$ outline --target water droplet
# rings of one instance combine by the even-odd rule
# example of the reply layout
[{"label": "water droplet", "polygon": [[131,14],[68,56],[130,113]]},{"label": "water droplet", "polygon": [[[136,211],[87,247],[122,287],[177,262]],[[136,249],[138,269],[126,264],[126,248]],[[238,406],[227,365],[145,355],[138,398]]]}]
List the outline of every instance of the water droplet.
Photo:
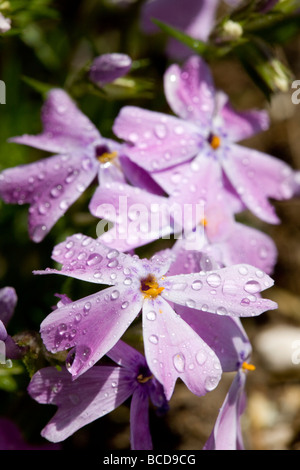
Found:
[{"label": "water droplet", "polygon": [[250,304],[250,300],[247,298],[243,298],[240,303],[242,306],[248,306]]},{"label": "water droplet", "polygon": [[90,356],[91,352],[91,349],[89,347],[85,347],[82,352],[82,359],[83,361],[87,361]]},{"label": "water droplet", "polygon": [[129,305],[129,303],[130,302],[126,301],[122,303],[121,307],[122,309],[126,309]]},{"label": "water droplet", "polygon": [[59,335],[62,335],[60,336],[64,335],[64,334],[67,330],[67,325],[63,323],[59,325],[57,330]]},{"label": "water droplet", "polygon": [[228,279],[227,278],[224,282],[223,287],[222,289],[224,294],[233,295],[235,295],[237,292],[237,286],[235,282],[235,281]]},{"label": "water droplet", "polygon": [[183,291],[187,286],[187,283],[178,283],[180,282],[172,284],[172,289],[175,290]]},{"label": "water droplet", "polygon": [[196,302],[192,299],[188,299],[185,303],[186,306],[190,308],[195,308],[196,304]]},{"label": "water droplet", "polygon": [[63,192],[63,186],[59,184],[55,186],[51,189],[50,194],[50,196],[53,198],[58,198]]},{"label": "water droplet", "polygon": [[207,277],[206,281],[208,285],[214,288],[219,287],[221,283],[221,278],[218,274],[214,273],[212,273]]},{"label": "water droplet", "polygon": [[261,287],[259,283],[258,282],[254,280],[249,280],[244,286],[244,290],[249,293],[252,294],[253,294],[257,293],[261,291]]},{"label": "water droplet", "polygon": [[264,272],[260,270],[257,270],[255,273],[258,278],[263,278],[264,276]]},{"label": "water droplet", "polygon": [[207,310],[208,312],[208,308],[209,308],[207,304],[203,304],[201,308],[201,310],[206,312]]},{"label": "water droplet", "polygon": [[114,300],[118,299],[120,294],[118,290],[113,290],[115,291],[112,291],[111,295],[111,299]]},{"label": "water droplet", "polygon": [[87,315],[89,312],[91,308],[91,304],[90,302],[86,302],[84,306],[84,307],[83,311],[84,315]]},{"label": "water droplet", "polygon": [[210,258],[207,256],[202,256],[200,260],[200,270],[205,271],[211,271],[213,268],[212,262]]},{"label": "water droplet", "polygon": [[153,344],[158,344],[159,339],[158,338],[156,335],[152,335],[149,337],[149,341]]},{"label": "water droplet", "polygon": [[181,373],[184,372],[185,368],[185,358],[182,353],[177,353],[173,358],[173,363],[176,370]]},{"label": "water droplet", "polygon": [[157,124],[154,129],[155,134],[158,138],[163,139],[166,137],[167,133],[167,129],[165,125],[163,124]]},{"label": "water droplet", "polygon": [[94,254],[90,254],[86,262],[87,265],[89,266],[93,266],[101,262],[103,258],[102,256],[96,253],[92,253]]},{"label": "water droplet", "polygon": [[78,323],[81,321],[82,315],[80,313],[77,313],[75,316],[76,323],[77,321]]},{"label": "water droplet", "polygon": [[247,267],[243,266],[240,266],[238,270],[241,275],[246,275],[248,274],[248,270]]},{"label": "water droplet", "polygon": [[205,379],[205,387],[207,391],[212,391],[217,385],[219,381],[217,377],[213,376],[210,376]]},{"label": "water droplet", "polygon": [[107,266],[110,268],[114,268],[118,266],[118,264],[119,264],[117,259],[113,259],[113,260],[109,262]]},{"label": "water droplet", "polygon": [[154,311],[150,311],[146,314],[146,318],[150,321],[154,321],[156,318],[156,312]]},{"label": "water droplet", "polygon": [[202,283],[200,280],[195,280],[192,284],[192,289],[197,291],[201,289],[203,284]]},{"label": "water droplet", "polygon": [[196,360],[199,365],[203,365],[206,361],[207,360],[207,356],[205,352],[201,350],[196,354]]},{"label": "water droplet", "polygon": [[132,279],[128,277],[126,279],[125,277],[124,284],[127,285],[131,285],[132,283]]},{"label": "water droplet", "polygon": [[227,309],[224,307],[221,306],[216,309],[216,313],[219,315],[226,315],[227,313]]}]

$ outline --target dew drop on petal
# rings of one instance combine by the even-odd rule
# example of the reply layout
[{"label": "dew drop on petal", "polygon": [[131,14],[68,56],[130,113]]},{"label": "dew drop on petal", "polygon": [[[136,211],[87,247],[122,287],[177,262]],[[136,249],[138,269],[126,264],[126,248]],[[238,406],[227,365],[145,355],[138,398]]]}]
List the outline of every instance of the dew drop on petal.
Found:
[{"label": "dew drop on petal", "polygon": [[103,258],[102,256],[96,253],[91,253],[93,254],[90,254],[86,262],[87,265],[89,266],[93,266],[101,262]]},{"label": "dew drop on petal", "polygon": [[208,376],[205,380],[205,387],[207,391],[212,391],[217,385],[219,381],[217,377],[213,376]]},{"label": "dew drop on petal", "polygon": [[224,307],[221,306],[216,309],[216,313],[219,315],[226,315],[227,313],[227,309]]},{"label": "dew drop on petal", "polygon": [[159,341],[157,336],[156,335],[152,335],[149,337],[149,341],[153,344],[158,344],[158,340]]},{"label": "dew drop on petal", "polygon": [[205,352],[201,350],[196,354],[196,360],[199,365],[203,365],[206,361],[207,360],[207,356]]},{"label": "dew drop on petal", "polygon": [[214,288],[219,287],[221,283],[221,279],[220,275],[216,274],[217,273],[212,273],[207,277],[206,281],[209,286]]},{"label": "dew drop on petal", "polygon": [[196,302],[192,299],[188,299],[185,303],[186,306],[190,308],[195,308],[196,304]]},{"label": "dew drop on petal", "polygon": [[60,336],[64,335],[64,334],[67,330],[67,325],[63,323],[58,326],[58,330],[57,330],[59,335],[62,335]]},{"label": "dew drop on petal", "polygon": [[247,267],[243,266],[240,266],[238,270],[241,275],[246,275],[248,274],[248,270]]},{"label": "dew drop on petal", "polygon": [[149,311],[148,313],[147,311],[146,318],[150,321],[154,321],[156,318],[156,312],[154,311]]},{"label": "dew drop on petal", "polygon": [[129,305],[129,303],[130,302],[126,301],[122,303],[121,306],[122,309],[126,309]]},{"label": "dew drop on petal", "polygon": [[250,304],[250,300],[247,298],[243,298],[240,303],[242,306],[248,306]]},{"label": "dew drop on petal", "polygon": [[185,368],[185,357],[180,352],[173,357],[173,363],[176,370],[181,373],[184,372]]},{"label": "dew drop on petal", "polygon": [[253,294],[257,293],[261,291],[261,287],[259,283],[260,282],[258,282],[254,280],[249,280],[244,286],[244,290],[247,292],[251,294]]},{"label": "dew drop on petal", "polygon": [[198,280],[195,280],[192,284],[192,289],[197,291],[201,289],[203,284],[202,285],[202,281]]},{"label": "dew drop on petal", "polygon": [[118,290],[113,290],[115,291],[112,291],[111,295],[111,299],[114,300],[118,299],[120,294]]}]

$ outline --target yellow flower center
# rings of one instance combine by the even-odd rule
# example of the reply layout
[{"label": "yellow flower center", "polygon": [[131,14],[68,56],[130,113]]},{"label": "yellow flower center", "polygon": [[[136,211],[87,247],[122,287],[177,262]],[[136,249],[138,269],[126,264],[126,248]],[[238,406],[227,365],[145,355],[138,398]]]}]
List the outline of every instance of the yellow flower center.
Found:
[{"label": "yellow flower center", "polygon": [[159,287],[159,285],[155,277],[151,274],[146,278],[147,279],[141,281],[141,290],[144,295],[145,298],[156,298],[164,289],[164,287]]},{"label": "yellow flower center", "polygon": [[253,371],[257,368],[254,365],[250,364],[245,361],[245,363],[244,361],[241,367],[242,367],[242,370],[247,371],[245,370],[252,371]]},{"label": "yellow flower center", "polygon": [[208,141],[211,147],[215,150],[216,150],[220,147],[221,143],[221,139],[217,135],[211,134],[208,139]]},{"label": "yellow flower center", "polygon": [[102,163],[109,163],[113,161],[117,156],[118,155],[117,151],[116,151],[109,153],[110,152],[105,152],[100,155],[97,155],[97,159]]},{"label": "yellow flower center", "polygon": [[204,227],[206,227],[208,224],[208,222],[206,218],[204,217],[200,220],[200,224]]}]

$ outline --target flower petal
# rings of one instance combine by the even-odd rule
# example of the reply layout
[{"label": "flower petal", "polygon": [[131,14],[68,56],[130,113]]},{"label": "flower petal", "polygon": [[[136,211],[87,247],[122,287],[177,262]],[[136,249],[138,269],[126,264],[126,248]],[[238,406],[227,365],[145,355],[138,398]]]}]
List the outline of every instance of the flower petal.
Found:
[{"label": "flower petal", "polygon": [[[31,205],[28,218],[29,234],[32,240],[39,243],[46,235],[57,221],[75,201],[79,198],[81,194],[91,183],[97,173],[97,163],[87,157],[85,158],[80,155],[73,154],[72,157],[59,155],[50,157],[34,163],[4,170],[0,176],[0,197],[7,203],[13,204],[16,203],[21,204],[28,203]],[[88,170],[83,166],[85,160],[90,162]]]},{"label": "flower petal", "polygon": [[212,76],[209,68],[203,60],[197,56],[191,56],[184,64],[182,68],[175,64],[171,65],[167,70],[164,76],[164,87],[166,98],[173,112],[183,119],[193,121],[203,127],[203,134],[206,135],[209,127],[210,127],[215,105],[215,90]]},{"label": "flower petal", "polygon": [[253,265],[268,274],[272,273],[277,260],[277,248],[272,238],[266,234],[252,227],[236,222],[228,238],[218,245],[221,249],[223,262],[226,266],[231,265],[244,263]]},{"label": "flower petal", "polygon": [[159,382],[163,385],[167,401],[171,398],[176,381],[179,376],[182,379],[190,390],[197,395],[201,396],[214,389],[217,385],[221,376],[221,367],[217,357],[206,343],[192,330],[190,326],[179,317],[168,303],[160,297],[154,300],[145,300],[143,307],[143,332],[145,353],[148,365],[150,369]]},{"label": "flower petal", "polygon": [[273,206],[269,203],[268,198],[273,198],[279,200],[287,199],[291,197],[293,193],[293,189],[290,182],[289,177],[292,171],[290,167],[282,161],[276,158],[255,150],[233,144],[222,160],[222,165],[228,177],[240,196],[245,205],[258,217],[267,222],[275,224],[280,223]]},{"label": "flower petal", "polygon": [[267,310],[271,310],[277,308],[277,304],[270,300],[262,298],[257,294],[273,285],[274,281],[266,274],[254,267],[249,265],[234,265],[214,271],[211,271],[171,276],[166,277],[161,281],[160,285],[166,288],[162,291],[161,296],[172,302],[216,314],[242,317],[258,315]]},{"label": "flower petal", "polygon": [[39,370],[32,378],[28,388],[28,391],[31,397],[40,403],[58,405],[58,410],[54,416],[43,430],[41,434],[50,441],[55,442],[59,442],[64,440],[82,427],[103,416],[115,409],[127,399],[132,393],[134,389],[134,385],[133,381],[128,380],[128,372],[119,367],[99,366],[95,366],[80,377],[76,381],[72,381],[71,375],[64,369],[60,371],[53,367],[50,367]]},{"label": "flower petal", "polygon": [[89,144],[97,140],[101,137],[99,132],[91,122],[77,107],[75,103],[65,91],[61,89],[52,89],[49,93],[46,101],[42,109],[42,113],[41,118],[43,126],[43,132],[38,135],[25,135],[10,139],[11,142],[22,144],[38,148],[47,151],[57,153],[63,153],[85,147]]},{"label": "flower petal", "polygon": [[12,287],[5,287],[1,289],[0,290],[0,321],[2,321],[4,325],[7,325],[13,314],[17,303],[17,295],[15,289]]},{"label": "flower petal", "polygon": [[186,323],[188,323],[191,327],[215,353],[219,359],[224,372],[236,371],[239,366],[250,357],[252,350],[250,342],[239,318],[226,316],[213,315],[209,312],[201,311],[184,306],[177,305],[176,311]]},{"label": "flower petal", "polygon": [[199,134],[199,129],[194,124],[169,115],[132,106],[127,106],[122,108],[114,123],[113,130],[117,136],[134,145],[134,147],[127,149],[126,154],[131,160],[149,172],[158,171],[189,160],[196,155],[201,147],[203,138]]},{"label": "flower petal", "polygon": [[94,283],[110,285],[120,285],[132,283],[138,278],[145,277],[148,273],[143,267],[141,262],[137,256],[130,256],[108,247],[92,238],[81,234],[76,234],[69,237],[63,242],[55,246],[52,255],[52,259],[63,265],[61,270],[48,269],[44,271],[35,271],[35,274],[52,274],[50,273],[60,274]]},{"label": "flower petal", "polygon": [[152,450],[152,440],[149,427],[149,397],[147,393],[141,387],[137,387],[133,394],[131,401],[130,412],[130,418],[131,450]]},{"label": "flower petal", "polygon": [[123,76],[127,74],[131,68],[132,62],[131,58],[127,54],[117,53],[106,53],[108,54],[103,54],[95,58],[90,68],[89,76],[91,81],[102,86],[113,81],[118,78]]},{"label": "flower petal", "polygon": [[119,340],[112,349],[107,352],[107,356],[111,358],[115,362],[119,365],[135,372],[140,370],[138,369],[147,367],[146,361],[143,355],[137,350],[121,340]]},{"label": "flower petal", "polygon": [[205,445],[203,450],[243,450],[244,446],[241,438],[240,419],[243,410],[241,405],[242,405],[245,383],[246,379],[246,375],[243,371],[239,370],[234,379],[228,393],[220,410],[213,431]]},{"label": "flower petal", "polygon": [[251,110],[238,112],[232,108],[231,104],[229,103],[227,95],[223,93],[221,94],[225,96],[225,104],[219,113],[219,117],[221,117],[223,121],[223,129],[230,141],[235,142],[248,138],[259,132],[267,130],[269,127],[269,117],[267,112],[263,110]]},{"label": "flower petal", "polygon": [[41,335],[47,349],[53,351],[60,351],[74,347],[69,354],[70,359],[67,359],[68,369],[75,379],[87,370],[114,346],[141,310],[143,297],[135,288],[121,288],[112,287],[57,309],[47,316],[41,324]]}]

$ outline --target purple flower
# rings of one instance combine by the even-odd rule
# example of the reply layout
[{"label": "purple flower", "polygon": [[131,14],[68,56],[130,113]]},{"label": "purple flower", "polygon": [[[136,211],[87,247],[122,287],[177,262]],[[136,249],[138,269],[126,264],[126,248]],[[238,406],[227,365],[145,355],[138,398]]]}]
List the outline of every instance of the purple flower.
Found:
[{"label": "purple flower", "polygon": [[[158,31],[157,26],[152,22],[152,18],[157,19],[174,27],[183,31],[187,34],[197,39],[205,41],[207,40],[215,22],[216,11],[220,0],[188,0],[183,4],[181,0],[153,0],[145,3],[141,11],[141,27],[147,33],[154,33]],[[168,54],[173,57],[180,58],[185,56],[189,53],[189,49],[174,39],[170,39],[168,46]]]},{"label": "purple flower", "polygon": [[110,53],[101,55],[94,60],[91,66],[89,75],[91,81],[101,86],[114,81],[114,80],[127,74],[130,69],[132,64],[132,60],[127,54],[115,53]]},{"label": "purple flower", "polygon": [[152,441],[149,426],[149,413],[148,409],[149,399],[159,410],[167,410],[167,404],[161,384],[154,378],[147,364],[143,355],[122,341],[118,342],[107,354],[118,365],[102,365],[93,367],[75,381],[66,369],[59,371],[53,367],[42,369],[33,376],[28,388],[29,395],[40,403],[54,404],[58,406],[58,410],[56,414],[42,431],[42,436],[53,442],[63,441],[79,429],[97,419],[107,414],[118,407],[131,396],[130,418],[131,432],[131,449],[136,450],[152,450]]},{"label": "purple flower", "polygon": [[[277,304],[269,300],[254,296],[274,283],[266,274],[249,265],[240,265],[228,267],[214,271],[170,276],[165,276],[172,262],[171,251],[155,256],[150,260],[142,260],[136,256],[130,256],[107,247],[88,237],[78,234],[55,246],[52,258],[63,265],[61,270],[49,269],[45,271],[37,271],[36,274],[56,273],[90,282],[104,284],[109,287],[96,293],[55,310],[41,323],[41,334],[45,345],[49,350],[58,351],[70,349],[66,365],[75,379],[87,370],[112,348],[142,310],[143,334],[146,360],[151,371],[164,388],[167,399],[171,397],[176,380],[179,376],[194,394],[202,395],[216,387],[221,375],[221,369],[218,358],[202,339],[195,332],[173,309],[173,303],[200,310],[204,308],[213,314],[227,315],[237,317],[258,315],[264,311],[276,308]],[[208,359],[204,369],[196,358],[204,353]]]},{"label": "purple flower", "polygon": [[269,223],[279,223],[278,217],[268,199],[272,198],[280,200],[291,197],[292,189],[289,178],[292,170],[286,163],[264,153],[236,144],[240,140],[247,138],[268,127],[268,118],[265,112],[256,110],[237,112],[232,109],[225,94],[215,90],[212,76],[208,67],[202,59],[192,55],[181,68],[175,64],[169,67],[164,77],[165,93],[169,104],[177,117],[130,106],[123,108],[114,123],[114,131],[117,136],[130,142],[133,146],[127,154],[133,161],[150,172],[156,182],[170,194],[174,188],[174,175],[184,176],[186,171],[198,171],[198,185],[205,184],[205,180],[201,176],[201,168],[207,164],[207,160],[211,160],[216,172],[222,172],[223,184],[233,194],[240,199],[241,203],[258,217]]},{"label": "purple flower", "polygon": [[[116,142],[102,137],[99,132],[86,116],[81,113],[66,92],[60,89],[53,89],[49,93],[42,111],[43,132],[35,136],[28,135],[12,138],[12,142],[23,144],[58,154],[33,163],[4,170],[0,175],[0,197],[7,203],[30,204],[28,225],[30,237],[36,242],[40,242],[46,235],[56,222],[79,197],[98,175],[100,183],[111,181],[125,181],[121,160],[122,146]],[[125,172],[128,179],[134,182],[139,179],[141,185],[151,185],[150,179],[140,178],[140,173],[146,173],[131,161],[131,165],[127,164]]]},{"label": "purple flower", "polygon": [[6,327],[10,320],[14,312],[17,301],[17,296],[14,288],[10,287],[6,287],[1,289],[0,290],[0,343],[4,345],[5,350],[0,349],[0,356],[5,356],[1,358],[5,361],[6,358],[11,359],[18,359],[20,356],[20,349],[15,343],[11,336],[6,332]]},{"label": "purple flower", "polygon": [[59,450],[61,446],[50,444],[42,444],[36,445],[28,444],[24,439],[19,429],[14,422],[6,418],[0,417],[0,450]]}]

